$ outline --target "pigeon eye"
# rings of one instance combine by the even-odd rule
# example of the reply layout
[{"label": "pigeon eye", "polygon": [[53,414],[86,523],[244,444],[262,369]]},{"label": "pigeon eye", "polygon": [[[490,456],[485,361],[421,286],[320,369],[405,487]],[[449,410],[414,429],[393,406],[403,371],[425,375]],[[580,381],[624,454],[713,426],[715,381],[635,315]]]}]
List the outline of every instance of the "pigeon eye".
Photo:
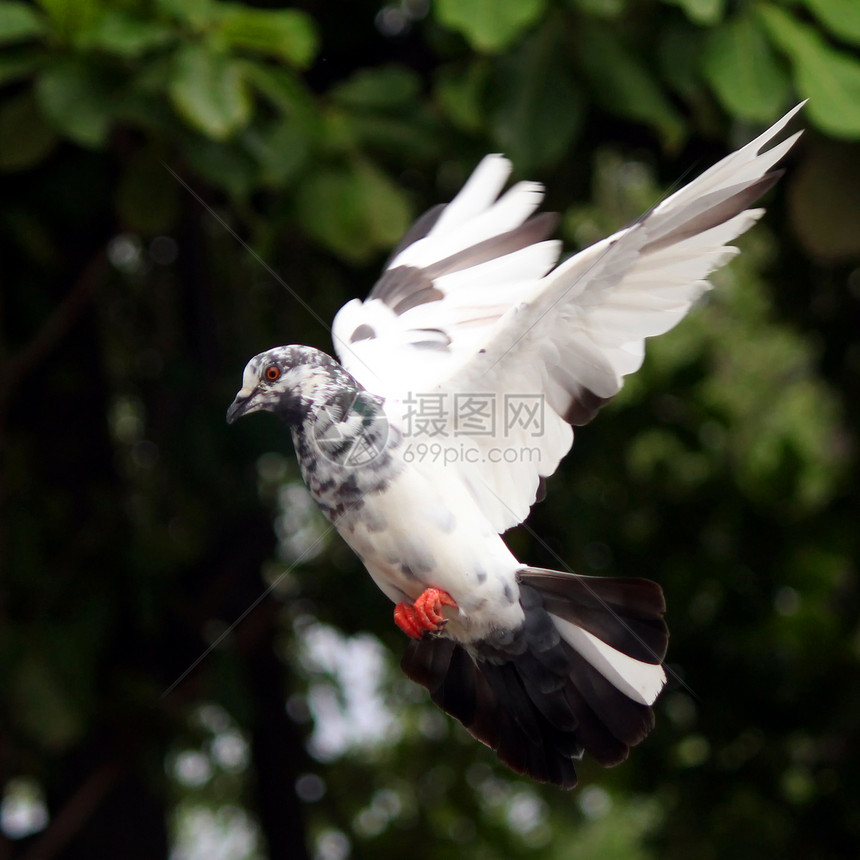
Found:
[{"label": "pigeon eye", "polygon": [[280,378],[281,373],[280,369],[275,365],[271,365],[266,368],[264,373],[265,377],[268,381],[273,382]]}]

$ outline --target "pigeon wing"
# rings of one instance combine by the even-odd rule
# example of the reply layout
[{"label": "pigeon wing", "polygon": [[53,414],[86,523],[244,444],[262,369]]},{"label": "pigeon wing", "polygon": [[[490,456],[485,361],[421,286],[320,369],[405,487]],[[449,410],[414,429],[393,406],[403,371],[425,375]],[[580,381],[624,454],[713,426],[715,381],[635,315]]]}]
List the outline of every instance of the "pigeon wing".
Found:
[{"label": "pigeon wing", "polygon": [[[455,470],[499,533],[525,520],[545,478],[552,474],[573,443],[573,426],[586,423],[622,386],[624,377],[642,366],[645,339],[671,330],[710,286],[707,277],[739,252],[730,243],[756,222],[764,210],[750,207],[781,175],[771,169],[790,150],[800,133],[774,145],[775,139],[802,105],[798,105],[759,137],[721,161],[628,226],[556,266],[558,244],[544,239],[550,226],[543,215],[532,216],[541,198],[540,186],[520,182],[499,198],[510,164],[498,155],[485,158],[457,197],[446,207],[428,212],[395,254],[366,302],[346,304],[335,321],[339,356],[360,382],[389,400],[390,414],[406,427],[407,408],[419,395],[444,397],[449,408],[434,431],[451,455],[434,458],[441,466]],[[473,408],[464,418],[463,405]],[[482,416],[473,411],[483,403]]]}]

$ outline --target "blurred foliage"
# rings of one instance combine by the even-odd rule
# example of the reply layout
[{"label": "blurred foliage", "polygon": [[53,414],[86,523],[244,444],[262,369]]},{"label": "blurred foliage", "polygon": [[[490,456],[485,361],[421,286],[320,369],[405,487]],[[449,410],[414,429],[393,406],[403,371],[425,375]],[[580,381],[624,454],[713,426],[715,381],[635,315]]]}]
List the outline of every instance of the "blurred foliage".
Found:
[{"label": "blurred foliage", "polygon": [[[860,14],[855,0],[435,0],[275,3],[208,0],[0,0],[0,560],[0,776],[0,857],[125,858],[249,858],[433,856],[581,858],[846,857],[856,851],[860,712],[857,435],[860,382]],[[418,212],[451,196],[483,153],[503,150],[515,160],[517,177],[544,180],[571,248],[591,242],[646,210],[687,169],[702,170],[802,97],[807,135],[758,225],[697,314],[651,345],[645,367],[578,441],[529,525],[509,535],[518,556],[553,568],[555,552],[581,572],[648,576],[664,584],[669,607],[673,684],[659,702],[657,728],[624,765],[607,772],[583,761],[581,788],[567,795],[518,780],[442,714],[395,667],[402,643],[387,602],[306,501],[282,428],[264,418],[227,429],[222,419],[248,357],[276,343],[303,342],[330,349],[327,322],[344,300],[366,293],[386,254]]]}]

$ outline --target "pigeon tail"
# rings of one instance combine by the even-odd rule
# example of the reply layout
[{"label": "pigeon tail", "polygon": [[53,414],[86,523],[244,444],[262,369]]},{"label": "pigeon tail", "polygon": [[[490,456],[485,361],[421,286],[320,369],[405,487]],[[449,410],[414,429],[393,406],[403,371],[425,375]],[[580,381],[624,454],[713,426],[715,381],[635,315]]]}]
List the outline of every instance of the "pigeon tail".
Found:
[{"label": "pigeon tail", "polygon": [[669,639],[663,616],[665,606],[661,588],[649,580],[591,577],[527,567],[518,572],[521,605],[526,618],[520,629],[465,646],[439,635],[411,642],[401,664],[407,676],[426,687],[435,703],[457,719],[477,738],[494,750],[502,761],[517,772],[570,790],[578,783],[574,763],[585,751],[605,767],[625,760],[631,747],[643,740],[655,723],[651,707],[666,681],[662,663]]}]

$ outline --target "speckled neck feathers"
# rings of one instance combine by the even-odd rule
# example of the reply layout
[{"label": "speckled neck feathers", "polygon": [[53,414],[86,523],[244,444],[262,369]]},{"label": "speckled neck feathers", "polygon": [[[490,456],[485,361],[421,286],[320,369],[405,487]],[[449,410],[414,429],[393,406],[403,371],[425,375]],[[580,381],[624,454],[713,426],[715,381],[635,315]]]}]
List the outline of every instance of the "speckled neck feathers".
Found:
[{"label": "speckled neck feathers", "polygon": [[[396,433],[390,429],[383,407],[383,399],[369,393],[335,361],[326,355],[322,361],[315,357],[311,366],[315,369],[314,386],[302,385],[297,393],[285,394],[272,410],[290,427],[302,475],[313,497],[326,516],[333,522],[348,514],[360,510],[367,495],[384,489],[388,481],[402,466],[390,456],[397,443]],[[325,370],[321,382],[319,369]]]}]

